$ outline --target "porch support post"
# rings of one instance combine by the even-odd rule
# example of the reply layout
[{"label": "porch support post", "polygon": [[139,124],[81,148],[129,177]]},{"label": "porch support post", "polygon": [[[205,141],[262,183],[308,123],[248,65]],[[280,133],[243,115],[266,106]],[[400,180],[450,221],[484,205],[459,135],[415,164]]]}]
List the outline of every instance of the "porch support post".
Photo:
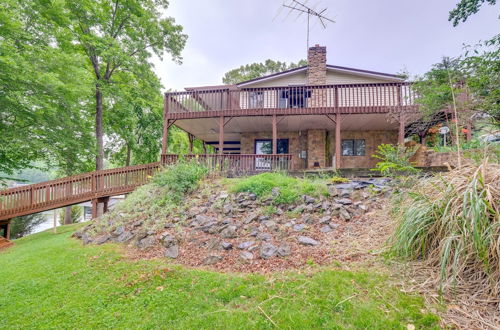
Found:
[{"label": "porch support post", "polygon": [[169,122],[169,118],[168,111],[169,113],[167,94],[165,94],[164,99],[163,128],[162,150],[162,155],[163,155],[167,154],[168,150],[168,138]]},{"label": "porch support post", "polygon": [[336,125],[335,126],[335,147],[336,169],[340,169],[341,167],[341,117],[339,113],[336,113],[335,118]]},{"label": "porch support post", "polygon": [[219,118],[219,154],[223,155],[224,143],[224,118],[225,117],[221,116]]},{"label": "porch support post", "polygon": [[92,219],[96,219],[98,215],[98,200],[99,199],[95,198],[91,200],[92,206]]},{"label": "porch support post", "polygon": [[398,140],[398,144],[400,145],[404,145],[405,124],[404,115],[402,110],[399,117],[399,123]]},{"label": "porch support post", "polygon": [[6,223],[5,224],[0,226],[0,230],[3,226],[4,231],[3,236],[8,240],[10,240],[10,232],[11,220],[13,219],[7,219]]},{"label": "porch support post", "polygon": [[277,154],[277,119],[276,115],[273,115],[272,120],[272,154]]}]

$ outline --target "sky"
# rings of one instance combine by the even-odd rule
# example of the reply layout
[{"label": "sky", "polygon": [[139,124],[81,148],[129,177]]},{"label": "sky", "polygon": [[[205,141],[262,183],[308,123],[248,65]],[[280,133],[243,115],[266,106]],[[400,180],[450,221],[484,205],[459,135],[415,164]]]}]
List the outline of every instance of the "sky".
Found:
[{"label": "sky", "polygon": [[[325,15],[335,21],[324,29],[315,19],[311,19],[310,45],[320,44],[327,47],[327,64],[391,73],[408,72],[412,75],[424,73],[444,56],[457,56],[463,53],[463,44],[473,44],[492,37],[500,31],[500,5],[484,5],[478,13],[470,17],[466,22],[454,27],[448,20],[448,12],[454,8],[458,0],[305,0],[307,4],[319,10],[327,8]],[[221,84],[224,73],[241,65],[270,59],[291,62],[307,58],[306,28],[307,22],[304,15],[297,18],[297,13],[288,14],[289,10],[282,7],[283,0],[171,0],[166,15],[174,17],[177,23],[182,25],[188,37],[181,65],[174,63],[168,54],[162,60],[154,59],[155,70],[165,89],[182,90],[186,87],[214,85]]]}]

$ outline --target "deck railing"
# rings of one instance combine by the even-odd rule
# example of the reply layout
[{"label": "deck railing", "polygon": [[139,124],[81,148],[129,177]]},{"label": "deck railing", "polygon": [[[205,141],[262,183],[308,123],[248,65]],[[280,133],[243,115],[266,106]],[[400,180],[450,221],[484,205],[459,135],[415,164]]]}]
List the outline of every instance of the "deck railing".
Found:
[{"label": "deck railing", "polygon": [[192,155],[176,155],[168,154],[162,156],[162,162],[166,165],[172,164],[176,162],[180,159],[184,159],[187,161],[195,160],[206,166],[211,170],[221,171],[231,175],[241,175],[269,171],[288,171],[292,169],[292,154],[268,154],[264,155],[248,154],[214,154]]},{"label": "deck railing", "polygon": [[151,163],[151,164],[132,166],[114,169],[96,171],[45,182],[8,189],[0,191],[0,220],[26,214],[33,213],[78,203],[89,200],[105,196],[111,196],[129,192],[133,190],[138,186],[145,184],[150,176],[152,176],[160,167],[160,163]]},{"label": "deck railing", "polygon": [[407,107],[415,105],[415,93],[411,87],[411,83],[372,83],[368,84],[314,85],[256,88],[245,88],[236,90],[224,89],[177,92],[166,93],[166,106],[170,114],[212,111],[244,110],[287,109],[303,109],[335,111],[353,113],[360,112],[383,112],[398,107]]},{"label": "deck railing", "polygon": [[[0,220],[7,219],[28,214],[40,212],[104,197],[112,196],[130,192],[139,186],[147,183],[150,177],[160,170],[162,163],[156,163],[90,172],[41,183],[0,190]],[[180,159],[195,160],[205,165],[212,171],[221,171],[228,175],[242,175],[265,171],[285,171],[291,169],[292,155],[287,154],[269,155],[221,155],[217,154],[197,155],[183,155],[162,155],[162,162],[166,166],[176,163]]]}]

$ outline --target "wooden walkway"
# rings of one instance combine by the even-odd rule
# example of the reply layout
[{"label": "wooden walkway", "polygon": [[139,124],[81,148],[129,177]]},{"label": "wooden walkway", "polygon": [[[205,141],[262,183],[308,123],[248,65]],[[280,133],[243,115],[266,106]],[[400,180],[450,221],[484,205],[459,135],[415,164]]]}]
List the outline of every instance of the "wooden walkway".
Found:
[{"label": "wooden walkway", "polygon": [[148,182],[148,179],[158,171],[160,167],[160,163],[149,163],[151,164],[132,166],[107,170],[103,170],[86,173],[54,180],[0,191],[0,220],[10,219],[16,217],[63,207],[89,201],[95,203],[103,201],[111,196],[132,192],[135,188]]}]

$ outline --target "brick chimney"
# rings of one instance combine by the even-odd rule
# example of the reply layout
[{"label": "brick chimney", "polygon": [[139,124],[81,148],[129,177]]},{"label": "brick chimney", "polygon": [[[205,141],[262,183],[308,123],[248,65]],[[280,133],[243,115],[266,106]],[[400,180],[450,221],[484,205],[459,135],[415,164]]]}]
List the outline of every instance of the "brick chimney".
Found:
[{"label": "brick chimney", "polygon": [[313,85],[322,85],[326,84],[326,46],[320,46],[317,43],[314,47],[310,47],[308,51],[308,67],[307,76],[308,84]]}]

